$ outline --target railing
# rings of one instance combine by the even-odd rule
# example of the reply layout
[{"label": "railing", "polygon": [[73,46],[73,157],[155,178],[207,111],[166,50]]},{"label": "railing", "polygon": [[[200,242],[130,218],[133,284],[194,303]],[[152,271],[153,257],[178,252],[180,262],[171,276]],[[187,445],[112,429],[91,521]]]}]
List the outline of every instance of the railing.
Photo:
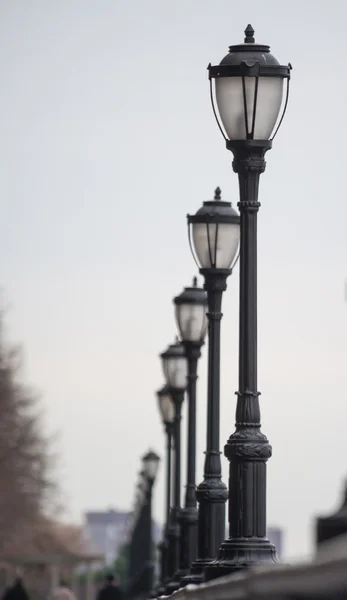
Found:
[{"label": "railing", "polygon": [[311,562],[289,565],[273,565],[266,567],[258,567],[233,575],[210,581],[199,586],[190,585],[179,590],[170,596],[173,600],[308,600],[340,600],[347,599],[347,536],[343,535],[332,541],[326,542],[320,546],[315,559]]}]

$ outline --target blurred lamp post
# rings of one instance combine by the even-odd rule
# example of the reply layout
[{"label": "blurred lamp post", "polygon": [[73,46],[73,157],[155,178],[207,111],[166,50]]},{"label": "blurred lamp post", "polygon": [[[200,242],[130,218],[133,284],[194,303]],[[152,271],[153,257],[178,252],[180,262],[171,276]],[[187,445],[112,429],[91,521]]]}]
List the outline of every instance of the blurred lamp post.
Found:
[{"label": "blurred lamp post", "polygon": [[142,469],[138,474],[139,479],[136,487],[137,491],[136,497],[138,505],[141,506],[145,499],[147,488],[147,483],[145,473],[146,472]]},{"label": "blurred lamp post", "polygon": [[145,548],[144,552],[146,568],[145,569],[145,576],[144,589],[149,593],[153,588],[154,571],[153,548],[153,543],[152,508],[152,496],[153,486],[158,470],[160,458],[156,453],[150,450],[142,457],[143,471],[142,471],[145,483],[144,490],[145,500],[144,504],[145,518],[145,531],[144,542]]},{"label": "blurred lamp post", "polygon": [[[160,546],[161,552],[161,568],[160,581],[162,587],[165,584],[168,573],[167,564],[167,555],[168,545],[167,534],[168,530],[171,504],[171,464],[172,442],[173,431],[175,415],[175,407],[172,400],[169,386],[167,384],[157,392],[157,396],[160,414],[164,425],[167,443],[166,446],[166,498],[165,523],[162,542]],[[157,597],[165,592],[164,588],[160,587],[155,597]]]},{"label": "blurred lamp post", "polygon": [[154,481],[156,477],[159,465],[160,457],[154,452],[150,449],[144,456],[142,460],[143,464],[143,472],[149,485],[149,487],[153,486]]},{"label": "blurred lamp post", "polygon": [[204,579],[204,567],[216,557],[221,543],[225,536],[225,503],[228,497],[227,489],[221,478],[220,443],[220,332],[222,313],[222,295],[227,286],[226,281],[237,259],[239,244],[239,216],[229,202],[221,201],[221,190],[217,187],[213,201],[204,202],[202,207],[192,216],[188,215],[189,239],[195,259],[205,280],[204,288],[207,292],[208,310],[208,379],[207,402],[207,436],[203,482],[198,486],[196,496],[199,503],[198,516],[198,557],[193,563],[190,573],[182,580],[182,584],[199,583]]},{"label": "blurred lamp post", "polygon": [[181,510],[181,561],[182,575],[188,573],[192,563],[197,557],[197,531],[198,517],[196,503],[196,389],[198,360],[201,355],[201,346],[203,345],[207,327],[207,295],[204,289],[197,286],[197,280],[195,276],[192,287],[186,287],[180,295],[174,298],[176,320],[181,340],[185,350],[188,363],[188,420],[187,443],[187,482],[184,509]]},{"label": "blurred lamp post", "polygon": [[146,492],[146,484],[143,470],[138,475],[139,479],[136,485],[135,500],[134,510],[131,521],[130,536],[131,534],[129,553],[129,583],[130,589],[137,585],[138,579],[143,571],[147,557],[146,550],[146,539],[148,532],[148,528],[146,524],[145,496]]},{"label": "blurred lamp post", "polygon": [[161,354],[164,375],[175,407],[174,432],[174,469],[173,502],[169,521],[168,534],[168,576],[170,580],[166,587],[166,594],[168,595],[177,589],[177,579],[179,582],[180,564],[180,530],[181,488],[181,412],[184,395],[187,385],[187,361],[184,347],[179,341],[169,346],[166,351]]},{"label": "blurred lamp post", "polygon": [[152,490],[159,464],[160,457],[152,451],[148,451],[142,458],[142,470],[139,474],[139,480],[136,487],[136,496],[135,509],[128,525],[130,528],[127,534],[131,536],[129,547],[129,584],[128,589],[129,597],[147,597],[153,586],[154,564],[152,552],[153,547],[152,538]]},{"label": "blurred lamp post", "polygon": [[[262,562],[277,562],[276,550],[266,537],[266,463],[271,454],[271,447],[265,435],[261,432],[259,398],[257,383],[257,213],[259,208],[258,191],[260,176],[265,170],[265,154],[272,146],[272,141],[282,121],[287,105],[291,65],[282,66],[270,52],[270,46],[255,44],[253,27],[247,25],[244,43],[232,46],[219,65],[208,67],[213,111],[228,148],[233,154],[233,169],[238,175],[239,184],[240,236],[239,366],[239,389],[237,393],[236,430],[230,437],[225,447],[225,454],[230,462],[229,484],[230,488],[229,517],[230,537],[221,547],[217,561],[206,569],[205,575],[207,579],[229,573]],[[213,79],[215,83],[216,108],[214,104]]]}]

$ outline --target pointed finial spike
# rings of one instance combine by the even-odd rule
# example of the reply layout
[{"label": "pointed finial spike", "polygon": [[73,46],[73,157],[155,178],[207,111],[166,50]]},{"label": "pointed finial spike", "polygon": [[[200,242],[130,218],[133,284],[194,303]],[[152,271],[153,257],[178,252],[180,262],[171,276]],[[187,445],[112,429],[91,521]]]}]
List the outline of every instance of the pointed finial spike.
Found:
[{"label": "pointed finial spike", "polygon": [[193,287],[196,288],[197,286],[197,279],[196,275],[193,279]]},{"label": "pointed finial spike", "polygon": [[218,186],[215,190],[214,200],[218,200],[217,201],[221,200],[221,190]]},{"label": "pointed finial spike", "polygon": [[253,43],[255,42],[254,33],[255,33],[253,28],[249,23],[244,32],[245,34],[244,44],[245,43]]}]

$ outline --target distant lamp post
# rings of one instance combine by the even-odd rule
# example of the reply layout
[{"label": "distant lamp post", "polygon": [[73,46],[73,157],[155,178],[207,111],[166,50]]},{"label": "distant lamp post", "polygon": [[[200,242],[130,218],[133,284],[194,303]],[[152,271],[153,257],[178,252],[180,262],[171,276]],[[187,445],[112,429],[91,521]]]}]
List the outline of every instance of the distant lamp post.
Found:
[{"label": "distant lamp post", "polygon": [[146,533],[144,541],[146,547],[145,549],[146,565],[144,589],[149,592],[153,589],[154,577],[153,543],[153,532],[152,509],[152,498],[153,486],[159,467],[160,458],[153,450],[149,450],[142,458],[143,470],[143,475],[145,482],[144,490],[145,498],[145,521]]},{"label": "distant lamp post", "polygon": [[[236,430],[230,437],[225,447],[225,454],[230,462],[229,484],[230,488],[229,517],[230,537],[221,547],[218,560],[205,570],[206,579],[227,574],[263,562],[277,562],[276,550],[266,537],[266,463],[272,451],[267,439],[260,429],[259,393],[257,386],[257,213],[259,208],[258,191],[260,176],[265,170],[265,154],[272,146],[272,142],[281,124],[287,106],[291,65],[282,66],[270,52],[270,46],[255,44],[253,28],[249,24],[245,31],[244,43],[229,47],[229,52],[217,66],[208,66],[213,111],[228,148],[233,154],[233,169],[238,175],[239,182],[240,238],[239,366],[239,389],[237,393]],[[215,84],[216,107],[214,103],[213,80]]]},{"label": "distant lamp post", "polygon": [[134,510],[128,524],[129,548],[129,582],[128,589],[129,597],[147,597],[153,588],[154,564],[152,552],[153,548],[152,537],[152,490],[159,464],[160,458],[156,453],[151,450],[142,457],[142,469],[139,474],[138,482],[136,486],[136,494]]},{"label": "distant lamp post", "polygon": [[160,458],[156,453],[151,450],[143,456],[142,462],[143,460],[143,471],[146,478],[149,484],[148,487],[152,486],[154,481],[156,477],[159,466]]},{"label": "distant lamp post", "polygon": [[240,218],[229,202],[221,201],[221,190],[217,187],[213,201],[205,202],[195,215],[188,215],[189,239],[193,254],[205,281],[204,287],[207,292],[208,310],[208,377],[207,412],[207,440],[203,482],[197,488],[196,496],[199,504],[198,513],[198,555],[192,566],[189,574],[182,579],[182,584],[199,583],[204,580],[204,567],[216,558],[220,545],[225,536],[225,503],[228,497],[226,485],[221,481],[220,438],[220,332],[222,313],[222,295],[227,286],[226,282],[238,257]]},{"label": "distant lamp post", "polygon": [[170,390],[171,395],[175,408],[174,431],[174,468],[173,503],[169,520],[168,535],[168,576],[170,580],[166,587],[166,595],[177,589],[180,573],[180,522],[181,496],[181,412],[184,395],[187,385],[187,360],[184,346],[178,341],[169,346],[166,351],[161,354],[163,369],[165,378]]},{"label": "distant lamp post", "polygon": [[138,504],[140,505],[144,502],[148,485],[145,474],[145,470],[141,470],[138,475],[139,479],[136,487],[137,489],[136,499]]},{"label": "distant lamp post", "polygon": [[169,386],[167,384],[157,392],[158,406],[165,430],[167,443],[166,446],[166,497],[165,520],[163,539],[160,546],[161,554],[161,567],[160,582],[161,586],[154,597],[164,594],[165,590],[162,586],[166,583],[168,572],[167,558],[168,544],[167,535],[168,531],[171,503],[171,467],[172,441],[175,413],[175,407],[171,395]]},{"label": "distant lamp post", "polygon": [[166,481],[166,505],[165,520],[167,525],[169,519],[171,504],[171,460],[172,440],[175,415],[175,406],[172,399],[169,386],[166,384],[157,392],[158,404],[160,413],[165,429],[167,440],[166,462],[167,466]]},{"label": "distant lamp post", "polygon": [[198,360],[201,355],[201,346],[203,345],[207,327],[207,295],[205,290],[197,286],[197,280],[195,276],[192,287],[186,287],[181,294],[174,298],[176,320],[181,340],[185,350],[188,363],[188,420],[187,443],[187,480],[184,509],[181,510],[181,561],[182,575],[188,573],[192,563],[197,557],[197,531],[198,517],[196,505],[196,389]]},{"label": "distant lamp post", "polygon": [[134,508],[130,521],[128,524],[129,528],[128,533],[130,538],[129,542],[129,574],[128,572],[129,584],[128,589],[132,590],[137,588],[139,579],[147,569],[147,537],[148,533],[147,512],[145,504],[146,484],[143,470],[138,475],[138,481],[136,485]]}]

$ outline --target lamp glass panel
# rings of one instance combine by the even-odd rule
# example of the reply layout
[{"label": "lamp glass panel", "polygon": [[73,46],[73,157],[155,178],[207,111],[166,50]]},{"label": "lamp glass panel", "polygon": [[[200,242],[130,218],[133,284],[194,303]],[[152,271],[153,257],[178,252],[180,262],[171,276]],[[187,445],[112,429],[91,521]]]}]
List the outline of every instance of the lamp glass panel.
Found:
[{"label": "lamp glass panel", "polygon": [[157,473],[158,467],[158,462],[159,464],[158,458],[153,456],[153,458],[149,458],[144,461],[144,466],[146,474],[149,479],[154,479]]},{"label": "lamp glass panel", "polygon": [[180,304],[176,305],[176,319],[181,337],[184,341],[188,341],[197,342],[204,339],[207,326],[207,318],[206,314],[208,306],[199,304],[190,304]]},{"label": "lamp glass panel", "polygon": [[163,361],[164,372],[168,385],[173,388],[180,389],[185,389],[187,385],[187,359],[184,357],[176,357],[174,358],[165,358]]},{"label": "lamp glass panel", "polygon": [[164,422],[171,423],[174,421],[175,413],[175,407],[170,394],[164,394],[166,395],[161,395],[158,397],[159,407],[162,418]]},{"label": "lamp glass panel", "polygon": [[195,252],[201,268],[223,268],[228,269],[232,264],[238,251],[240,234],[240,229],[239,224],[229,223],[222,223],[218,224],[214,223],[192,223],[192,235]]},{"label": "lamp glass panel", "polygon": [[[220,117],[227,134],[230,140],[238,140],[247,139],[243,86],[241,77],[220,77],[215,79],[216,85],[216,99]],[[282,104],[283,94],[283,77],[259,77],[256,104],[254,135],[253,139],[266,140],[270,138],[276,124]],[[252,131],[255,92],[256,88],[256,77],[244,77],[248,124],[248,134]]]}]

